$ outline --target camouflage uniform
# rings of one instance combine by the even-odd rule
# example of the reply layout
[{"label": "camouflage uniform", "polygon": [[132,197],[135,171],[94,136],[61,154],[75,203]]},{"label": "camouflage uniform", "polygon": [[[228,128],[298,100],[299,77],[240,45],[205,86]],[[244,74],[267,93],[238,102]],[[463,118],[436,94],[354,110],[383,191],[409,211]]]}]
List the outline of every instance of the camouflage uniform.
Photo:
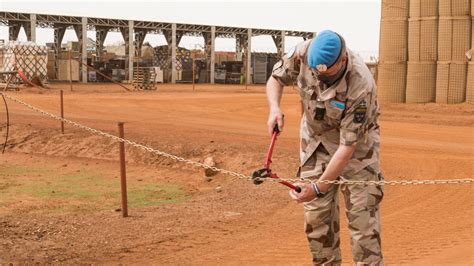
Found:
[{"label": "camouflage uniform", "polygon": [[[306,53],[311,41],[309,40],[299,44],[279,61],[275,64],[272,74],[282,85],[289,85],[296,79],[304,110],[301,122],[301,144],[300,157],[301,161],[300,174],[301,178],[314,180],[320,177],[339,145],[351,145],[357,142],[355,152],[339,178],[350,180],[381,180],[379,157],[380,137],[378,123],[379,110],[374,79],[362,59],[347,49],[347,68],[341,79],[329,87],[315,78],[307,63]],[[341,190],[345,200],[346,214],[348,219],[353,258],[357,265],[383,265],[383,259],[381,250],[379,204],[383,197],[383,187],[374,185],[354,186],[341,185]],[[337,265],[341,263],[341,256],[339,246],[339,225],[338,186],[333,184],[323,198],[319,198],[304,204],[305,228],[315,265]]]}]

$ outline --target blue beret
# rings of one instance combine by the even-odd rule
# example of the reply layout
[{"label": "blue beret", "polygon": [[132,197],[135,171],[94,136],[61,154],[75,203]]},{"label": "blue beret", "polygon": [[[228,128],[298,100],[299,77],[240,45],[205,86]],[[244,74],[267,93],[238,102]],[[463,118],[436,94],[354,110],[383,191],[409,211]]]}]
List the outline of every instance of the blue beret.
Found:
[{"label": "blue beret", "polygon": [[315,68],[321,64],[326,65],[329,69],[336,61],[340,53],[342,44],[341,40],[338,34],[330,30],[324,30],[318,34],[314,40],[310,43],[307,54],[308,64],[311,68]]}]

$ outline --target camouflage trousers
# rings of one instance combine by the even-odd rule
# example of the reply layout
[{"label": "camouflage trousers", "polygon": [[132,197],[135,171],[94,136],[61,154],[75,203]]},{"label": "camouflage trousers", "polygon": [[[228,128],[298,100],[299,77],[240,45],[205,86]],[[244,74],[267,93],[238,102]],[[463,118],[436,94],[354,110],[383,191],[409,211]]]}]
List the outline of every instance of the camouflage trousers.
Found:
[{"label": "camouflage trousers", "polygon": [[[383,197],[383,187],[372,185],[332,185],[324,197],[313,200],[304,204],[305,231],[308,239],[314,265],[341,265],[339,214],[338,196],[339,186],[344,197],[345,207],[351,241],[353,259],[356,265],[383,265],[383,258],[381,248],[379,205]],[[340,179],[355,180],[382,180],[382,176],[369,168],[366,168],[355,174],[340,177]],[[317,164],[310,166],[306,164],[302,166],[302,173],[306,169],[315,167],[323,162],[325,166],[330,159],[328,154],[321,152],[319,148],[309,161]]]}]

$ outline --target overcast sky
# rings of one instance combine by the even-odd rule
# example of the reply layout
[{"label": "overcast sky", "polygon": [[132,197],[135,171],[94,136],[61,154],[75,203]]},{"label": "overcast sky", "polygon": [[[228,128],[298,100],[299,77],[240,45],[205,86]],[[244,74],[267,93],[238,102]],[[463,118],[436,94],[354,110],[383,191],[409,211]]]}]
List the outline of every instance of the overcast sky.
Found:
[{"label": "overcast sky", "polygon": [[[81,1],[73,0],[0,0],[0,10],[4,11],[98,17],[129,19],[198,24],[232,26],[256,28],[281,29],[318,32],[324,29],[332,29],[340,33],[346,40],[350,48],[356,51],[378,53],[380,14],[380,0],[372,0],[280,1],[145,1],[141,0],[131,1],[95,1],[85,0]],[[269,37],[253,37],[253,50],[260,51],[269,51],[275,48]],[[53,42],[52,30],[37,29],[37,39],[39,43]],[[230,50],[235,49],[234,40],[216,39],[216,50]],[[155,35],[149,35],[146,40],[154,45],[165,44],[164,37]],[[106,44],[116,43],[123,40],[119,33],[110,33],[106,40]],[[202,37],[198,39],[188,38],[182,41],[181,46],[189,47],[202,42]],[[286,50],[301,40],[287,37]],[[0,39],[8,38],[8,27],[0,27]],[[71,31],[66,34],[64,42],[71,40],[76,40],[75,34]],[[89,32],[88,36],[95,39],[95,32]]]}]

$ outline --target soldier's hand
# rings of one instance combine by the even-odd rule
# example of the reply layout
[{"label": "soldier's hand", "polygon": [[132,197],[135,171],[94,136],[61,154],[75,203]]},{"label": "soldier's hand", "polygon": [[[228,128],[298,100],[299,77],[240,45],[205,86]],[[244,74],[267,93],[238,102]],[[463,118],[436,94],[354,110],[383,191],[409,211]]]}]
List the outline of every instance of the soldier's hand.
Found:
[{"label": "soldier's hand", "polygon": [[311,184],[307,183],[295,183],[294,186],[297,186],[301,188],[301,192],[297,192],[293,190],[290,190],[289,195],[290,193],[290,197],[298,203],[307,202],[314,200],[316,197],[316,195],[313,189]]},{"label": "soldier's hand", "polygon": [[268,121],[267,123],[268,127],[268,131],[271,136],[272,134],[276,124],[278,125],[278,128],[280,132],[283,130],[284,124],[284,115],[279,108],[277,109],[271,109],[269,115]]}]

